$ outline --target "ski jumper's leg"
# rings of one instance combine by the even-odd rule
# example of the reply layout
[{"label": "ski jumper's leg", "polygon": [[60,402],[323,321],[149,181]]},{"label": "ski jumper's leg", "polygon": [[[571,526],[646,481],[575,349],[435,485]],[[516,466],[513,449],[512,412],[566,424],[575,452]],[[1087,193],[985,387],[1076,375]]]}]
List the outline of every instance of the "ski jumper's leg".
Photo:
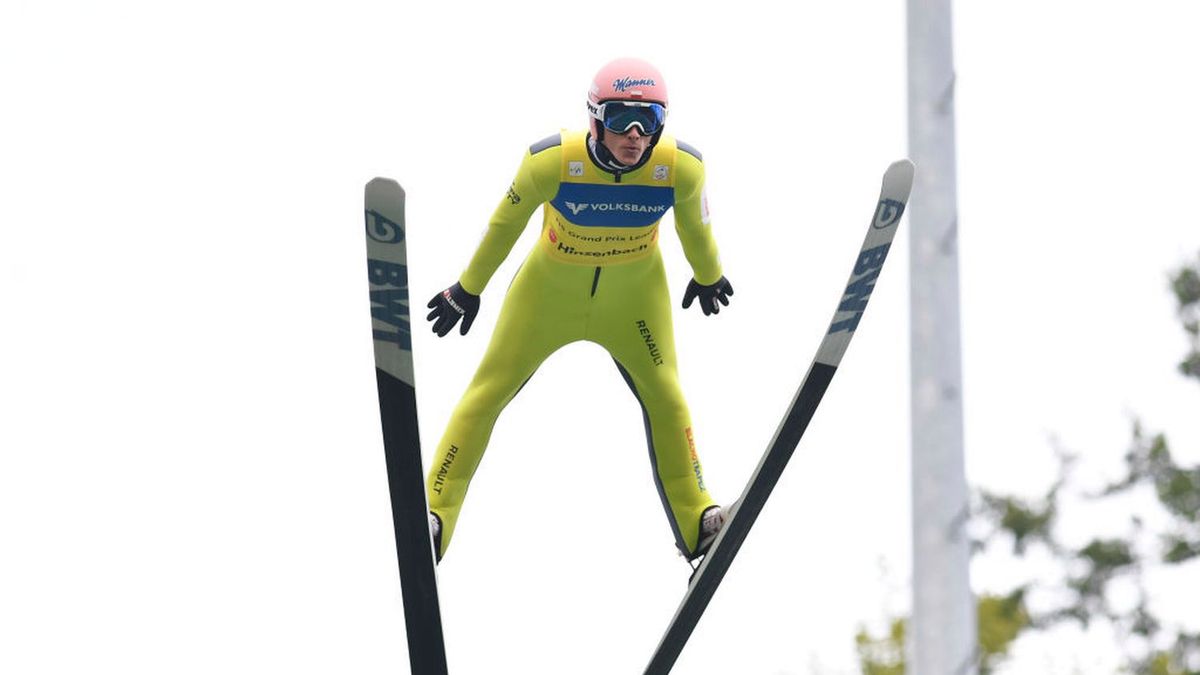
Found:
[{"label": "ski jumper's leg", "polygon": [[438,447],[426,481],[430,508],[442,521],[441,550],[443,556],[453,536],[457,520],[471,480],[478,466],[500,413],[546,358],[560,347],[582,337],[586,319],[586,293],[592,282],[592,268],[564,265],[549,259],[539,248],[530,254],[508,290],[492,338],[472,381],[453,412]]},{"label": "ski jumper's leg", "polygon": [[705,486],[701,465],[696,450],[690,415],[678,381],[670,301],[661,255],[656,251],[644,260],[604,268],[597,285],[595,313],[589,326],[588,338],[607,348],[642,407],[654,477],[675,536],[677,547],[690,559],[698,543],[701,514],[714,503]]}]

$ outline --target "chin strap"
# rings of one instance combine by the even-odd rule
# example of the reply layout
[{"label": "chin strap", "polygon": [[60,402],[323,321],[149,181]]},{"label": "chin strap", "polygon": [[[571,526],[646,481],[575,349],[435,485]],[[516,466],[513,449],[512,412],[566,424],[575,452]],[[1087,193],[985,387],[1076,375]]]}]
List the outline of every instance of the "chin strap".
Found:
[{"label": "chin strap", "polygon": [[589,153],[594,162],[601,167],[614,172],[626,172],[630,168],[620,162],[612,155],[611,151],[594,137],[589,135],[587,142]]},{"label": "chin strap", "polygon": [[615,158],[609,149],[589,133],[587,139],[587,145],[590,156],[596,164],[609,171],[618,174],[630,172],[640,167],[648,161],[662,133],[662,129],[656,134],[638,162],[632,165],[624,165]]}]

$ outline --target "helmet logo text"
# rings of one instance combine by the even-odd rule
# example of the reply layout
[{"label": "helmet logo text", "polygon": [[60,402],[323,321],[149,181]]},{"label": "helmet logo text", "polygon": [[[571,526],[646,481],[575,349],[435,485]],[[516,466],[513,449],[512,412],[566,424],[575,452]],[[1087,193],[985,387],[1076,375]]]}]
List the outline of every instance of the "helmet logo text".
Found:
[{"label": "helmet logo text", "polygon": [[624,92],[629,88],[633,87],[646,86],[652,87],[656,86],[655,80],[647,78],[639,79],[625,77],[620,79],[614,80],[613,87],[616,91]]}]

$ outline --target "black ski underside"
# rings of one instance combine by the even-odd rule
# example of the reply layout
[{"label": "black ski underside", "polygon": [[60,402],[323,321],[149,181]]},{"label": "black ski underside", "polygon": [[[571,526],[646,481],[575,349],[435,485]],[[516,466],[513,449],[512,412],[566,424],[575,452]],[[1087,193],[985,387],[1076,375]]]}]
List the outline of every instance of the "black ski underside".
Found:
[{"label": "black ski underside", "polygon": [[389,487],[391,500],[411,667],[414,675],[444,675],[447,671],[434,566],[430,559],[430,537],[424,492],[423,471],[420,458],[418,428],[412,412],[416,409],[415,392],[413,387],[377,368],[376,372]]}]

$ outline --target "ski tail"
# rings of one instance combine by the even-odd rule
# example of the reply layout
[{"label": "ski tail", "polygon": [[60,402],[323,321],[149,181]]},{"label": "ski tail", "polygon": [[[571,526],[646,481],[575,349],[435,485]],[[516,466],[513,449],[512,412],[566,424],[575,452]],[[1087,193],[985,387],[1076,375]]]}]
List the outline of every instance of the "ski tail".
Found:
[{"label": "ski tail", "polygon": [[819,405],[856,330],[888,253],[910,194],[915,168],[909,160],[901,159],[890,165],[883,178],[881,193],[865,237],[832,320],[803,381],[740,498],[733,506],[726,523],[692,577],[685,596],[645,670],[645,675],[665,675],[669,673],[775,486]]},{"label": "ski tail", "polygon": [[413,364],[404,208],[406,194],[396,181],[378,177],[367,184],[365,192],[366,235],[377,384],[382,429],[411,670],[422,675],[446,675],[447,669],[439,606],[433,546],[429,528],[421,456]]}]

